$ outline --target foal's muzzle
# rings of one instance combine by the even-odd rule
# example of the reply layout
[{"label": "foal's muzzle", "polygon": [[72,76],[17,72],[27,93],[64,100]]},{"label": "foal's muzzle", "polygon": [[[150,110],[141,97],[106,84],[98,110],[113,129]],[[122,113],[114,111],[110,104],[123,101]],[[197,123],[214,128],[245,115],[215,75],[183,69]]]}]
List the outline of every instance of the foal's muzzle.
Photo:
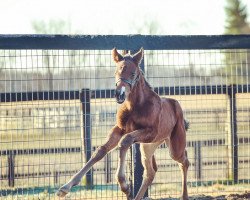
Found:
[{"label": "foal's muzzle", "polygon": [[117,89],[115,94],[116,100],[118,104],[122,104],[125,100],[126,99],[125,88],[126,87],[122,86],[121,89]]}]

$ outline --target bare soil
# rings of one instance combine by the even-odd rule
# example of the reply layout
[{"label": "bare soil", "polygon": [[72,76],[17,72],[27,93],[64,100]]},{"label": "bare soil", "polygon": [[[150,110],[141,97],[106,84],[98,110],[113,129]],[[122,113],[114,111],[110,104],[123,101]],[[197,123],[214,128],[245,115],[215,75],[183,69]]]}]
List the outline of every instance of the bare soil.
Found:
[{"label": "bare soil", "polygon": [[[194,195],[189,197],[189,200],[250,200],[250,191],[248,191],[246,192],[241,194],[237,194],[221,195],[216,196],[204,195]],[[179,198],[174,198],[168,197],[170,198],[164,198],[156,199],[146,198],[143,200],[179,200]]]},{"label": "bare soil", "polygon": [[248,199],[250,200],[250,192],[246,192],[242,194],[232,194],[228,195],[214,196],[199,195],[195,196],[192,196],[188,199],[193,200],[244,200]]}]

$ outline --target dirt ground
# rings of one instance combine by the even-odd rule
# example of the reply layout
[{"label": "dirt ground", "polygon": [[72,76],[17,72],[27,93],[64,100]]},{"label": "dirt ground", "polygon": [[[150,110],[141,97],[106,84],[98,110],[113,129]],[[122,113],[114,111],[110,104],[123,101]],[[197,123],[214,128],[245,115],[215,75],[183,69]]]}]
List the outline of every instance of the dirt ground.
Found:
[{"label": "dirt ground", "polygon": [[248,199],[250,200],[250,192],[247,192],[243,194],[235,194],[225,195],[213,197],[214,196],[207,196],[203,195],[195,196],[190,197],[190,200],[244,200]]},{"label": "dirt ground", "polygon": [[242,194],[232,194],[228,195],[216,196],[208,196],[204,195],[192,196],[188,199],[193,200],[244,200],[248,199],[250,200],[250,192],[246,192]]},{"label": "dirt ground", "polygon": [[[246,192],[242,194],[233,194],[227,195],[215,196],[203,195],[191,196],[190,195],[189,200],[250,200],[250,191],[248,192]],[[159,200],[180,200],[177,198],[163,198],[161,199],[156,199]],[[153,200],[149,198],[146,198],[148,199],[144,199],[147,200]]]}]

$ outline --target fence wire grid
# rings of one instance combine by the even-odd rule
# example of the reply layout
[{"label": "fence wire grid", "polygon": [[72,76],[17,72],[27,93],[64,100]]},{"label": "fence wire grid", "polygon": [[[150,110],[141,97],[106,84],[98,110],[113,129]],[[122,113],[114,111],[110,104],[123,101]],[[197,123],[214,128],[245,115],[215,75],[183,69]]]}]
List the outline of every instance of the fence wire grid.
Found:
[{"label": "fence wire grid", "polygon": [[[118,106],[111,94],[115,87],[114,73],[115,67],[111,57],[111,50],[18,50],[7,50],[0,50],[0,91],[1,95],[0,110],[0,177],[1,199],[57,199],[55,192],[63,184],[69,180],[71,176],[79,170],[86,161],[86,154],[83,139],[83,111],[81,107],[80,94],[83,89],[90,89],[90,115],[91,153],[105,141],[106,136],[115,122],[116,112]],[[249,82],[250,54],[249,49],[211,50],[145,50],[144,61],[145,77],[154,89],[163,97],[168,97],[177,99],[183,107],[185,117],[190,123],[190,129],[187,133],[187,148],[190,164],[188,175],[188,188],[190,196],[196,194],[208,194],[239,193],[249,189],[250,181],[250,137],[249,133],[250,123],[250,97],[248,89]],[[118,152],[115,150],[95,165],[90,174],[92,181],[90,186],[88,182],[88,178],[84,177],[79,186],[75,187],[67,197],[69,199],[127,199],[120,191],[115,179],[115,173],[117,166]],[[155,179],[149,189],[149,197],[156,199],[179,196],[181,191],[181,175],[178,166],[169,156],[167,146],[163,143],[157,150],[155,154],[158,170]],[[132,153],[130,151],[127,157],[127,176],[132,185],[133,169]],[[37,94],[43,97],[38,100],[32,97]],[[70,91],[73,97],[69,99],[67,95]],[[57,93],[63,94],[58,98]]]}]

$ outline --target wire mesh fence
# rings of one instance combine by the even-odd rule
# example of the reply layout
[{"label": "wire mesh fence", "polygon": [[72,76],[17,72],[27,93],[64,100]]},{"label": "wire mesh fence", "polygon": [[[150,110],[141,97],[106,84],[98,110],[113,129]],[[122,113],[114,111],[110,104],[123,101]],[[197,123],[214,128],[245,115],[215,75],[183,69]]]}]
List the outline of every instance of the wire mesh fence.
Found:
[{"label": "wire mesh fence", "polygon": [[[0,110],[0,178],[1,198],[6,199],[16,198],[21,199],[57,199],[55,191],[71,177],[86,161],[86,157],[105,141],[106,136],[114,124],[116,117],[117,104],[113,98],[114,90],[114,65],[111,59],[111,50],[103,50],[101,45],[96,50],[38,49],[0,49],[0,91],[1,95]],[[248,49],[174,50],[145,50],[144,61],[145,77],[157,93],[163,96],[177,99],[181,103],[186,119],[190,122],[191,127],[187,134],[187,150],[191,164],[188,173],[188,187],[190,195],[233,192],[242,192],[249,188],[250,180],[250,157],[249,112],[250,106],[249,83],[250,53]],[[102,160],[98,162],[76,188],[71,192],[67,198],[72,199],[126,199],[120,191],[115,179],[118,155],[116,149]],[[155,155],[158,168],[158,172],[152,185],[149,189],[149,197],[154,198],[175,197],[179,196],[181,188],[181,175],[178,166],[169,156],[166,144],[162,144],[157,150]],[[133,167],[132,150],[127,157],[127,176],[132,186],[134,173]],[[89,91],[89,100],[81,99],[82,91]],[[90,148],[86,148],[86,134],[88,130],[90,134]],[[90,107],[86,114],[86,101]],[[88,115],[90,122],[86,124],[86,115]]]}]

